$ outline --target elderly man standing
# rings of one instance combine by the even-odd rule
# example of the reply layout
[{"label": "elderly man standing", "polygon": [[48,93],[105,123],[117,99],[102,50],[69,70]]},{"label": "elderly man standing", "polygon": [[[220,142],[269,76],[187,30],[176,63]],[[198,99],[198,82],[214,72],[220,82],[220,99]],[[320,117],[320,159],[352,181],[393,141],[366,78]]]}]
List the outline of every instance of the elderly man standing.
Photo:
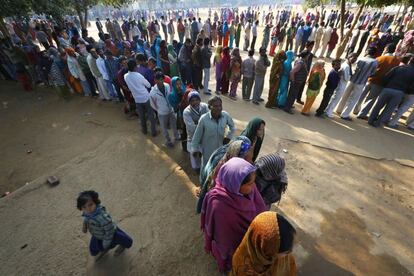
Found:
[{"label": "elderly man standing", "polygon": [[[201,149],[201,152],[193,152],[194,156],[202,155],[202,169],[207,163],[210,157],[214,151],[224,144],[227,144],[231,139],[235,131],[235,126],[231,116],[227,112],[222,110],[222,100],[219,96],[215,96],[208,101],[209,112],[201,116],[191,142],[191,147],[194,149]],[[225,135],[226,126],[229,129],[226,136]]]}]

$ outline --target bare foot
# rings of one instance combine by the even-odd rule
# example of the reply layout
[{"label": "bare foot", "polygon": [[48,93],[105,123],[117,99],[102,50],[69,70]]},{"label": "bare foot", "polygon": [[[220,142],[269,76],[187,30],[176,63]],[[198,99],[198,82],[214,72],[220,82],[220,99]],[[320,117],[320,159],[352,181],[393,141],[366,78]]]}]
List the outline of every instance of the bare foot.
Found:
[{"label": "bare foot", "polygon": [[119,256],[126,248],[120,245],[116,248],[116,249],[114,253],[114,256]]}]

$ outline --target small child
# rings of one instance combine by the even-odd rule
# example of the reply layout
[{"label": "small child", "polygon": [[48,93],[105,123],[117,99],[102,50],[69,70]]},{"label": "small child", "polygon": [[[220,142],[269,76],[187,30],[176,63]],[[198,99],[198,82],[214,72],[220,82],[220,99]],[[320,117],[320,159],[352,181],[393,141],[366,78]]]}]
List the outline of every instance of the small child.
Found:
[{"label": "small child", "polygon": [[336,59],[332,61],[332,69],[329,74],[327,79],[326,86],[326,87],[323,94],[323,98],[318,109],[317,110],[315,116],[322,118],[327,107],[335,90],[338,86],[340,79],[339,71],[341,67],[341,59]]},{"label": "small child", "polygon": [[111,249],[118,245],[118,246],[114,253],[115,257],[119,255],[127,248],[132,247],[133,240],[114,223],[110,215],[106,211],[105,207],[100,205],[101,201],[100,201],[98,192],[91,190],[80,193],[77,199],[77,208],[82,211],[82,215],[84,219],[82,232],[86,233],[88,229],[92,236],[89,245],[90,254],[93,256],[97,256],[95,260],[97,261],[107,253]]}]

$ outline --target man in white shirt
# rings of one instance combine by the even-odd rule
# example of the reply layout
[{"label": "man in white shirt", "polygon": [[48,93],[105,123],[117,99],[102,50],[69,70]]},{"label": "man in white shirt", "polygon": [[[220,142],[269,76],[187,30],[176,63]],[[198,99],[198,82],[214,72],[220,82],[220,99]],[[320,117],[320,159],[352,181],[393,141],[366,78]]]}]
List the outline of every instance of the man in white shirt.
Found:
[{"label": "man in white shirt", "polygon": [[253,25],[252,29],[252,33],[253,39],[252,38],[251,48],[249,49],[254,50],[257,37],[257,27],[259,23],[258,19]]},{"label": "man in white shirt", "polygon": [[100,73],[101,73],[106,85],[107,90],[109,93],[110,97],[114,99],[114,100],[118,100],[118,97],[114,87],[112,81],[109,76],[109,74],[107,68],[105,64],[105,57],[102,49],[98,49],[97,52],[97,53],[99,56],[96,61],[96,64]]},{"label": "man in white shirt", "polygon": [[332,118],[333,118],[333,112],[336,107],[341,99],[345,91],[348,82],[351,78],[352,72],[352,64],[356,62],[357,58],[357,54],[351,54],[348,58],[341,66],[341,68],[339,72],[340,77],[340,81],[337,88],[336,88],[327,108],[325,110],[327,117]]},{"label": "man in white shirt", "polygon": [[250,40],[251,26],[251,20],[249,19],[245,25],[245,41],[243,49],[245,51],[247,51],[250,44]]},{"label": "man in white shirt", "polygon": [[157,111],[161,129],[161,131],[166,140],[166,146],[170,148],[174,147],[174,144],[171,140],[168,131],[168,125],[170,125],[173,131],[174,136],[176,141],[180,140],[179,134],[177,130],[177,123],[174,111],[168,99],[171,92],[170,86],[164,82],[164,74],[161,72],[157,72],[155,76],[155,84],[152,88],[150,94],[150,99],[151,107],[156,111]]},{"label": "man in white shirt", "polygon": [[151,87],[151,85],[139,72],[135,72],[136,68],[136,61],[132,59],[128,61],[128,70],[129,72],[124,75],[124,79],[128,87],[131,92],[136,104],[136,108],[140,119],[142,132],[147,135],[147,117],[151,124],[151,129],[152,135],[154,138],[157,134],[156,129],[156,122],[154,112],[151,106],[150,101],[150,96],[148,91]]}]

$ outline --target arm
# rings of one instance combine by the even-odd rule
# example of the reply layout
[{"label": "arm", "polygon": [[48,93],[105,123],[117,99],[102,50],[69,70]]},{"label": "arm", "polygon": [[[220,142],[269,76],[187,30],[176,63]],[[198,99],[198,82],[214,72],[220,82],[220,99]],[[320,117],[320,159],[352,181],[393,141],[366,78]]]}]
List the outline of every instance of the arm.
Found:
[{"label": "arm", "polygon": [[196,128],[191,144],[193,148],[197,148],[197,149],[201,148],[201,145],[202,139],[204,135],[204,122],[203,118],[200,118],[199,122]]},{"label": "arm", "polygon": [[157,104],[156,97],[157,96],[153,95],[154,88],[153,87],[150,93],[150,104],[152,108],[156,111],[158,110],[157,108]]},{"label": "arm", "polygon": [[141,75],[140,76],[141,80],[146,88],[151,88],[151,84],[148,82],[146,78]]},{"label": "arm", "polygon": [[86,220],[83,221],[82,231],[83,233],[87,233],[88,227]]},{"label": "arm", "polygon": [[229,132],[227,134],[226,138],[230,139],[231,140],[235,132],[235,126],[233,120],[229,114],[227,114],[227,124],[229,128]]},{"label": "arm", "polygon": [[68,68],[73,77],[77,79],[79,78],[78,74],[77,69],[74,63],[68,59],[67,65],[68,63]]},{"label": "arm", "polygon": [[300,70],[300,65],[301,67],[300,63],[297,62],[294,66],[290,73],[290,80],[293,81],[294,81],[295,77],[294,77],[296,73]]}]

